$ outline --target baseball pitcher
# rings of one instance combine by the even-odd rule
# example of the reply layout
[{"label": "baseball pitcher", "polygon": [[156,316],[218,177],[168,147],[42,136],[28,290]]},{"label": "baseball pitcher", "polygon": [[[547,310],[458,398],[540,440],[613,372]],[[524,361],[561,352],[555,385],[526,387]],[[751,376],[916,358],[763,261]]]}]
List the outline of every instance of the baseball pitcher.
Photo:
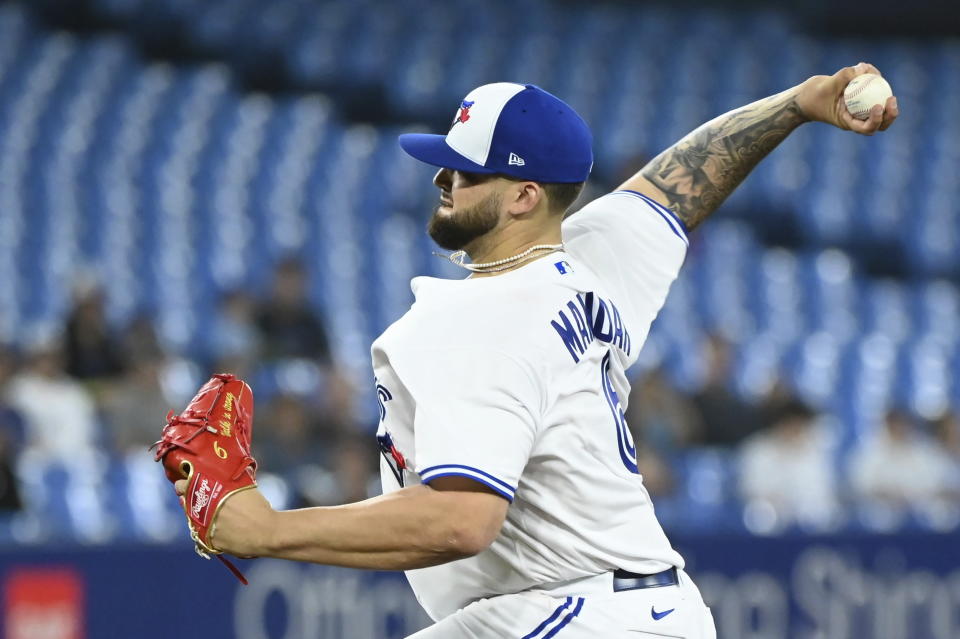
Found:
[{"label": "baseball pitcher", "polygon": [[[214,514],[192,528],[206,550],[370,569],[405,570],[418,599],[436,624],[414,635],[418,639],[678,638],[709,639],[717,636],[711,614],[660,526],[637,467],[636,450],[624,417],[629,386],[625,371],[633,363],[685,257],[689,235],[780,142],[801,125],[814,120],[865,135],[886,129],[899,114],[895,97],[873,107],[865,120],[855,119],[844,106],[843,89],[857,75],[880,72],[862,62],[829,76],[814,76],[795,87],[717,117],[668,148],[617,189],[566,217],[592,167],[591,135],[585,122],[564,102],[536,86],[500,82],[475,88],[460,102],[447,135],[408,134],[399,139],[408,155],[439,168],[434,179],[440,198],[427,230],[471,274],[462,280],[413,279],[414,306],[372,344],[372,357],[381,417],[378,439],[384,495],[349,505],[275,512],[251,483],[253,462],[237,452],[243,486],[218,505],[207,487],[200,511]],[[180,479],[176,490],[194,505],[193,483]],[[192,460],[190,476],[202,477],[212,461]]]}]

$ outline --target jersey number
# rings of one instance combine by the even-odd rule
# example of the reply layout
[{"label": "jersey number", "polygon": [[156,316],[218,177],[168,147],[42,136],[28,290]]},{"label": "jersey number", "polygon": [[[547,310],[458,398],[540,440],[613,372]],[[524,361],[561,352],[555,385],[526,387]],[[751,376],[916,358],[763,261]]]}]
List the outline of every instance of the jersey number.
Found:
[{"label": "jersey number", "polygon": [[617,434],[618,449],[622,463],[631,473],[639,474],[637,465],[636,448],[626,420],[624,411],[618,395],[611,381],[609,373],[611,355],[608,350],[601,363],[601,384],[607,401],[613,416]]}]

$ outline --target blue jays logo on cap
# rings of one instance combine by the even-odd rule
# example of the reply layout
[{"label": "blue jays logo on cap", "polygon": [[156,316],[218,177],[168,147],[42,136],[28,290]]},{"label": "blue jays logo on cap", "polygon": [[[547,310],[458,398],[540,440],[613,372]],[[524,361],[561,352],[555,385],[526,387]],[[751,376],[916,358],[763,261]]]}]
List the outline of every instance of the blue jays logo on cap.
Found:
[{"label": "blue jays logo on cap", "polygon": [[454,125],[458,122],[462,123],[466,123],[470,118],[470,113],[469,115],[470,108],[474,105],[474,101],[463,100],[459,109],[459,112],[454,121]]},{"label": "blue jays logo on cap", "polygon": [[[501,82],[481,86],[470,92],[460,103],[447,135],[405,134],[400,136],[400,144],[405,151],[416,159],[435,166],[467,172],[508,175],[517,178],[546,183],[574,183],[586,181],[592,167],[592,137],[588,126],[572,108],[560,99],[534,85]],[[456,126],[469,121],[469,126]]]}]

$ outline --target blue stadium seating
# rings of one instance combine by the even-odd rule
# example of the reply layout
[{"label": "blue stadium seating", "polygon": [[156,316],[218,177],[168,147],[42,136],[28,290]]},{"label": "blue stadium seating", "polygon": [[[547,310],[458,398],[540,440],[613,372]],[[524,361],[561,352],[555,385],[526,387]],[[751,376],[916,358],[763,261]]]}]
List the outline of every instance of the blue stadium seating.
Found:
[{"label": "blue stadium seating", "polygon": [[[462,94],[478,83],[503,79],[535,82],[569,100],[594,127],[598,173],[614,176],[639,156],[649,156],[713,115],[782,88],[779,83],[870,57],[886,70],[905,110],[897,126],[881,139],[860,139],[816,125],[797,132],[732,197],[725,212],[696,232],[687,264],[653,330],[640,369],[662,364],[673,384],[692,391],[703,381],[703,363],[693,346],[713,332],[730,338],[737,354],[732,388],[747,397],[760,397],[779,374],[807,400],[840,417],[841,440],[848,449],[891,401],[928,416],[960,401],[960,273],[960,153],[953,142],[960,138],[960,46],[946,41],[923,44],[813,43],[778,13],[749,17],[752,39],[744,40],[728,15],[616,5],[596,11],[524,0],[525,24],[511,20],[507,0],[487,2],[481,15],[467,2],[309,2],[305,0],[95,0],[101,14],[136,31],[172,24],[192,46],[224,61],[182,67],[143,60],[132,40],[116,35],[77,36],[43,29],[22,4],[0,4],[0,281],[0,339],[19,342],[59,324],[68,308],[72,275],[90,270],[105,283],[111,321],[121,325],[143,311],[155,317],[165,346],[186,355],[208,341],[198,316],[212,310],[218,293],[242,286],[266,287],[272,264],[290,253],[307,256],[312,299],[329,320],[335,356],[359,383],[369,379],[369,343],[412,301],[407,281],[416,274],[454,275],[421,229],[435,196],[428,169],[404,157],[396,145],[397,126],[354,124],[337,98],[378,88],[387,120],[443,121]],[[112,524],[100,500],[111,499],[60,468],[37,469],[35,511],[54,527],[92,540],[104,535],[147,534],[175,514],[176,505],[159,500],[141,522],[133,509],[120,507]],[[708,451],[685,461],[687,501],[663,509],[679,525],[699,526],[707,513],[724,513],[730,494],[705,495],[700,489],[731,473],[728,461]],[[299,87],[326,91],[295,96],[244,93],[234,78],[265,59]],[[768,247],[762,238],[784,227],[796,228],[800,250]],[[888,280],[864,274],[878,260],[904,277]],[[281,385],[281,372],[263,371],[264,391]],[[915,105],[927,102],[936,78],[938,96],[922,119]],[[56,502],[70,490],[77,503]],[[117,473],[143,473],[134,463]],[[718,45],[730,54],[716,65]]]}]

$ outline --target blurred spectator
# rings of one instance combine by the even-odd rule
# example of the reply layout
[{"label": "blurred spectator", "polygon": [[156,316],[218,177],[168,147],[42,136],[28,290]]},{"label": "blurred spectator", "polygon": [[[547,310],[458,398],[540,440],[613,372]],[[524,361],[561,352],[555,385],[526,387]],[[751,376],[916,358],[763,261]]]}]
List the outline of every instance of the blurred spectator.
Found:
[{"label": "blurred spectator", "polygon": [[730,377],[732,356],[730,344],[720,336],[714,335],[708,339],[704,354],[707,370],[705,384],[691,399],[703,424],[702,443],[709,445],[728,446],[736,445],[749,435],[755,432],[763,425],[757,408],[739,397],[730,390],[728,382]]},{"label": "blurred spectator", "polygon": [[[289,258],[277,263],[270,295],[260,304],[256,312],[256,323],[260,330],[260,354],[266,362],[288,359],[308,359],[320,365],[323,375],[322,388],[315,411],[325,420],[342,424],[350,421],[353,413],[353,388],[334,366],[324,322],[321,317],[311,306],[308,299],[306,274],[301,261],[295,258]],[[239,300],[234,300],[231,318],[241,323],[245,321],[245,307]],[[244,363],[234,357],[226,360],[232,371]]]},{"label": "blurred spectator", "polygon": [[254,453],[262,470],[285,477],[294,492],[294,503],[298,505],[326,505],[335,503],[340,488],[335,478],[336,472],[341,463],[337,458],[339,443],[346,432],[342,425],[334,420],[322,420],[317,417],[319,413],[298,395],[283,393],[274,397],[257,419],[259,426],[255,426]]},{"label": "blurred spectator", "polygon": [[[379,475],[377,474],[379,466],[379,456],[373,436],[355,433],[341,437],[335,449],[335,454],[332,463],[338,494],[332,503],[351,503],[363,500],[375,494],[380,494]],[[371,494],[371,482],[374,486],[374,490]]]},{"label": "blurred spectator", "polygon": [[122,338],[124,359],[127,363],[125,372],[119,380],[104,387],[100,395],[100,407],[111,439],[110,444],[118,451],[142,454],[146,448],[158,439],[168,410],[183,408],[170,397],[162,382],[167,365],[167,358],[159,343],[153,324],[147,316],[139,316],[129,325]]},{"label": "blurred spectator", "polygon": [[949,412],[934,422],[934,431],[937,442],[946,456],[947,470],[947,488],[945,496],[952,502],[954,506],[960,508],[960,414]]},{"label": "blurred spectator", "polygon": [[159,342],[154,324],[151,318],[146,315],[139,315],[132,320],[124,332],[122,342],[124,362],[131,362],[140,359],[147,359],[162,356],[164,352]]},{"label": "blurred spectator", "polygon": [[699,413],[692,407],[689,400],[679,393],[667,383],[660,369],[650,371],[634,384],[630,396],[626,416],[636,441],[641,441],[661,455],[670,456],[689,446],[691,442],[701,439],[703,425]]},{"label": "blurred spectator", "polygon": [[282,473],[284,469],[303,464],[327,464],[330,452],[340,430],[338,425],[319,421],[310,407],[302,398],[293,394],[279,394],[272,399],[257,420],[262,427],[255,426],[255,455],[258,459],[260,467],[270,472]]},{"label": "blurred spectator", "polygon": [[290,257],[277,265],[270,294],[257,311],[256,319],[263,341],[263,357],[268,360],[288,358],[309,358],[323,365],[330,365],[331,357],[326,330],[321,318],[310,306],[306,289],[306,274],[300,261]]},{"label": "blurred spectator", "polygon": [[956,462],[945,449],[938,447],[936,441],[919,429],[916,422],[904,411],[895,409],[888,412],[882,425],[855,449],[850,458],[850,481],[854,494],[868,504],[884,506],[903,515],[912,510],[923,510],[939,501],[955,498],[958,490]]},{"label": "blurred spectator", "polygon": [[770,407],[771,427],[750,436],[740,447],[740,493],[747,506],[747,525],[757,531],[769,532],[796,523],[819,528],[830,524],[837,513],[838,504],[832,439],[811,408],[796,399],[788,399]]},{"label": "blurred spectator", "polygon": [[934,430],[936,438],[945,452],[953,458],[954,462],[960,465],[960,415],[953,412],[948,412],[934,422]]},{"label": "blurred spectator", "polygon": [[239,375],[244,371],[251,371],[259,357],[261,345],[261,339],[257,322],[256,302],[253,297],[243,290],[239,289],[226,293],[222,296],[212,336],[212,359],[218,363],[215,367],[218,370],[229,370]]},{"label": "blurred spectator", "polygon": [[87,284],[78,286],[74,299],[74,306],[70,313],[66,323],[65,342],[66,370],[68,374],[77,379],[94,379],[115,377],[123,371],[123,360],[120,346],[114,338],[105,318],[103,294],[100,288],[94,285]]},{"label": "blurred spectator", "polygon": [[638,468],[644,479],[644,484],[652,496],[665,495],[673,492],[675,481],[670,465],[675,456],[699,437],[702,426],[698,413],[691,407],[690,403],[667,383],[659,368],[645,374],[643,378],[634,383],[629,399],[626,417],[637,447]]},{"label": "blurred spectator", "polygon": [[656,497],[668,496],[674,494],[676,487],[676,477],[671,466],[667,460],[648,447],[642,442],[638,442],[636,450],[638,472],[642,477],[644,487],[651,496]]},{"label": "blurred spectator", "polygon": [[0,347],[0,510],[19,510],[22,506],[19,488],[14,471],[17,457],[23,445],[25,424],[23,418],[18,411],[8,404],[6,397],[7,386],[15,371],[16,362],[12,353],[4,347]]},{"label": "blurred spectator", "polygon": [[102,409],[111,438],[112,447],[123,452],[142,453],[153,443],[158,440],[169,409],[182,409],[166,396],[161,380],[166,361],[161,354],[153,356],[134,359],[130,367],[120,380],[106,389],[102,401]]},{"label": "blurred spectator", "polygon": [[28,351],[24,369],[13,377],[8,386],[7,399],[24,416],[26,427],[26,454],[36,455],[42,459],[61,461],[75,459],[91,452],[97,429],[95,404],[87,389],[66,374],[63,347],[59,340],[49,339],[32,345]]}]

